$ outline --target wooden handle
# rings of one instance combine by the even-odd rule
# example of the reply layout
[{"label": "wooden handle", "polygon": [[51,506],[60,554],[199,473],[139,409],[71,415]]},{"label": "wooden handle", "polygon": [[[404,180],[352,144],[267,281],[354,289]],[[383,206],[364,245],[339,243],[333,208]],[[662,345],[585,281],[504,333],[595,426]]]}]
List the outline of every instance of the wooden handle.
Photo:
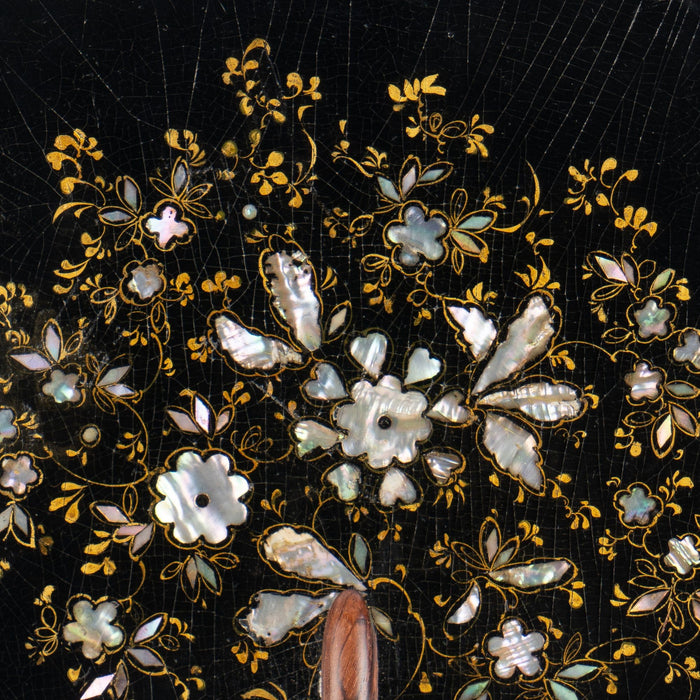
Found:
[{"label": "wooden handle", "polygon": [[344,590],[333,602],[325,624],[322,649],[321,668],[321,678],[322,700],[378,700],[378,672],[376,635],[369,611],[363,596],[355,590]]}]

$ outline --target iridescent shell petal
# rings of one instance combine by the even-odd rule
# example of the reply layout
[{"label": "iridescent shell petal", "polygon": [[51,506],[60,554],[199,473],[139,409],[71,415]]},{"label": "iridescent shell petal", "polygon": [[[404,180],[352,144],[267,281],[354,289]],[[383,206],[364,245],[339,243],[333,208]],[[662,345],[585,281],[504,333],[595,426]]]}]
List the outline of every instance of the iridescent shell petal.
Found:
[{"label": "iridescent shell petal", "polygon": [[560,678],[571,679],[577,679],[584,678],[594,673],[598,674],[601,669],[601,665],[598,663],[576,663],[562,669],[556,676]]},{"label": "iridescent shell petal", "polygon": [[392,467],[387,471],[382,480],[379,491],[379,500],[383,507],[392,507],[399,501],[407,505],[415,502],[418,496],[416,488],[411,479],[402,470]]},{"label": "iridescent shell petal", "polygon": [[412,166],[406,173],[401,180],[401,194],[405,197],[409,191],[413,188],[417,180],[417,170],[415,166]]},{"label": "iridescent shell petal", "polygon": [[698,426],[697,421],[693,415],[683,407],[673,404],[671,406],[671,412],[675,425],[684,433],[692,437],[697,437],[698,431]]},{"label": "iridescent shell petal", "polygon": [[540,492],[544,485],[544,475],[540,466],[541,460],[536,439],[531,433],[507,417],[489,412],[485,421],[482,434],[482,443],[499,467],[507,472],[535,492]]},{"label": "iridescent shell petal", "polygon": [[326,480],[335,488],[338,498],[345,502],[351,502],[359,496],[361,483],[361,469],[357,466],[349,462],[345,462],[332,469],[326,476]]},{"label": "iridescent shell petal", "polygon": [[455,451],[444,449],[435,449],[424,453],[423,457],[430,473],[438,484],[444,484],[448,482],[454,472],[462,467],[464,463],[464,459],[462,455]]},{"label": "iridescent shell petal", "polygon": [[296,450],[298,455],[302,457],[318,449],[323,450],[327,450],[334,446],[339,440],[339,436],[338,432],[314,420],[301,420],[294,424],[292,430],[293,435],[296,442]]},{"label": "iridescent shell petal", "polygon": [[501,545],[501,538],[499,530],[497,527],[492,528],[487,536],[485,536],[486,528],[488,524],[487,521],[483,523],[480,533],[481,547],[482,552],[486,555],[486,560],[490,563],[492,563]]},{"label": "iridescent shell petal", "polygon": [[46,370],[51,367],[51,363],[42,355],[36,352],[22,352],[18,353],[13,353],[8,356],[29,370],[37,372]]},{"label": "iridescent shell petal", "polygon": [[692,616],[693,616],[697,623],[700,623],[700,591],[696,591],[690,598],[688,602],[689,609]]},{"label": "iridescent shell petal", "polygon": [[286,526],[282,526],[269,533],[262,541],[264,555],[268,560],[277,564],[283,571],[294,574],[306,580],[315,581],[329,580],[338,585],[351,586],[359,590],[364,590],[365,586],[354,574],[309,531]]},{"label": "iridescent shell petal", "polygon": [[135,665],[139,670],[148,672],[161,671],[165,665],[163,660],[160,655],[154,652],[150,649],[146,647],[132,647],[127,649],[127,653],[132,659],[136,661]]},{"label": "iridescent shell petal", "polygon": [[365,538],[357,532],[352,534],[348,551],[351,559],[357,571],[364,577],[368,574],[371,567],[371,552],[369,544]]},{"label": "iridescent shell petal", "polygon": [[567,684],[559,682],[555,680],[545,679],[545,684],[547,689],[553,700],[581,700],[581,696],[572,687]]},{"label": "iridescent shell petal", "polygon": [[537,295],[530,298],[524,311],[509,325],[506,338],[498,347],[484,369],[472,392],[477,395],[493,384],[509,377],[540,356],[546,351],[556,331],[549,308],[541,296]]},{"label": "iridescent shell petal", "polygon": [[27,514],[17,503],[12,503],[12,509],[13,523],[15,528],[19,528],[25,535],[29,536],[30,532],[33,528],[30,518]]},{"label": "iridescent shell petal", "polygon": [[513,566],[490,571],[488,575],[492,580],[522,589],[528,589],[543,586],[560,581],[564,575],[572,569],[572,563],[566,560],[544,559],[529,564]]},{"label": "iridescent shell petal", "polygon": [[404,380],[404,384],[407,385],[429,380],[435,377],[441,372],[442,364],[440,360],[431,356],[429,350],[423,347],[417,347],[411,353],[408,359],[407,366],[407,371]]},{"label": "iridescent shell petal", "polygon": [[448,321],[460,332],[457,338],[465,342],[475,359],[480,360],[487,354],[497,334],[497,330],[493,321],[489,318],[477,306],[467,307],[456,305],[446,306],[446,311],[448,315]]},{"label": "iridescent shell petal", "polygon": [[164,614],[158,614],[153,616],[139,626],[136,631],[133,638],[133,642],[139,644],[144,643],[154,637],[157,632],[163,627],[166,621],[166,618]]},{"label": "iridescent shell petal", "polygon": [[331,311],[329,319],[327,323],[326,332],[327,336],[331,337],[337,334],[346,324],[349,320],[350,308],[349,303],[346,302],[337,306]]},{"label": "iridescent shell petal", "polygon": [[401,201],[397,190],[393,183],[387,178],[380,175],[376,177],[381,191],[386,197],[395,201]]},{"label": "iridescent shell petal", "polygon": [[130,547],[130,555],[134,556],[150,542],[154,531],[154,526],[152,522],[151,524],[142,528],[133,538]]},{"label": "iridescent shell petal", "polygon": [[298,249],[290,253],[283,251],[270,254],[263,260],[263,268],[271,298],[271,304],[283,321],[288,325],[296,339],[309,351],[317,350],[321,344],[321,327],[319,322],[320,304],[316,289],[316,277],[313,267],[302,250]]},{"label": "iridescent shell petal", "polygon": [[479,399],[478,404],[507,409],[515,409],[538,421],[547,422],[556,422],[560,420],[572,420],[580,414],[583,408],[583,403],[579,400],[576,388],[564,383],[537,382],[523,385],[511,390],[493,392]]},{"label": "iridescent shell petal", "polygon": [[9,408],[0,408],[0,444],[5,440],[12,440],[17,436],[18,432],[17,426],[15,424],[15,415],[13,409]]},{"label": "iridescent shell petal", "polygon": [[330,608],[338,593],[334,592],[322,597],[317,597],[299,593],[280,593],[268,591],[261,591],[254,596],[253,603],[244,618],[238,621],[242,628],[258,643],[270,646],[282,641],[291,630],[304,627]]},{"label": "iridescent shell petal", "polygon": [[671,450],[675,436],[675,431],[673,419],[670,414],[666,414],[657,418],[652,429],[652,445],[656,452],[660,456],[664,456]]},{"label": "iridescent shell petal", "polygon": [[456,697],[456,700],[488,700],[490,696],[485,694],[491,682],[491,680],[487,678],[470,683],[463,687]]},{"label": "iridescent shell petal", "polygon": [[213,411],[210,404],[199,396],[195,395],[192,403],[193,405],[193,415],[197,424],[205,434],[209,433],[212,427],[213,420]]},{"label": "iridescent shell petal", "polygon": [[392,641],[396,641],[397,637],[394,632],[391,618],[388,615],[378,608],[371,606],[369,609],[372,622],[378,631],[384,636]]},{"label": "iridescent shell petal", "polygon": [[0,512],[0,533],[4,532],[9,526],[12,519],[13,511],[15,504],[12,504]]},{"label": "iridescent shell petal", "polygon": [[87,687],[80,696],[80,700],[90,700],[94,698],[113,697],[119,700],[124,696],[128,687],[129,683],[123,662],[117,666],[116,672],[95,678]]},{"label": "iridescent shell petal", "polygon": [[336,400],[346,397],[347,393],[341,379],[333,365],[326,363],[320,363],[315,367],[313,378],[309,380],[303,385],[302,389],[307,396],[311,399],[327,401]]},{"label": "iridescent shell petal", "polygon": [[371,332],[363,337],[358,337],[353,340],[350,345],[350,354],[365,370],[371,376],[375,378],[379,376],[386,356],[388,342],[386,337],[383,333],[375,332]]},{"label": "iridescent shell petal", "polygon": [[221,315],[214,318],[214,326],[222,346],[236,364],[246,370],[269,370],[290,365],[299,365],[303,363],[303,357],[288,345],[279,339],[249,330],[239,323],[232,317]]},{"label": "iridescent shell petal", "polygon": [[45,326],[43,340],[47,352],[54,362],[58,362],[60,360],[62,349],[62,340],[60,331],[53,321],[49,321]]},{"label": "iridescent shell petal", "polygon": [[652,612],[661,606],[670,593],[670,589],[664,588],[665,589],[654,590],[641,595],[635,599],[628,609],[627,615],[643,615]]},{"label": "iridescent shell petal", "polygon": [[233,411],[227,408],[223,408],[217,416],[215,424],[215,432],[221,432],[228,426],[231,421],[233,417]]},{"label": "iridescent shell petal", "polygon": [[463,404],[465,397],[461,391],[457,390],[450,390],[441,396],[430,409],[427,414],[428,417],[438,421],[451,424],[460,425],[467,423],[473,418],[473,414]]},{"label": "iridescent shell petal", "polygon": [[603,274],[608,280],[625,284],[629,281],[625,273],[619,263],[615,259],[603,254],[597,254],[592,257],[598,264]]},{"label": "iridescent shell petal", "polygon": [[172,177],[172,185],[176,194],[179,194],[185,187],[188,183],[189,177],[189,173],[186,164],[180,161],[173,170]]},{"label": "iridescent shell petal", "polygon": [[495,215],[491,212],[487,210],[483,210],[481,213],[475,212],[470,215],[458,224],[457,228],[461,230],[473,231],[478,232],[482,231],[490,225],[495,220]]},{"label": "iridescent shell petal", "polygon": [[700,389],[694,385],[681,380],[682,381],[673,381],[666,383],[664,387],[665,391],[676,398],[685,399],[696,398],[700,393]]},{"label": "iridescent shell petal", "polygon": [[465,598],[463,598],[456,609],[450,611],[446,620],[447,624],[459,625],[463,625],[472,621],[478,612],[481,602],[481,589],[477,582],[473,582]]}]

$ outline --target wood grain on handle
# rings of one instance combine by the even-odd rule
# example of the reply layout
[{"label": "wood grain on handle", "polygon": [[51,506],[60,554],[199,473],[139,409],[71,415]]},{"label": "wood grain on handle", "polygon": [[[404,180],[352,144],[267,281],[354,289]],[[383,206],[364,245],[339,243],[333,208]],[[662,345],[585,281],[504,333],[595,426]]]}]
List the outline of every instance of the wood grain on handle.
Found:
[{"label": "wood grain on handle", "polygon": [[378,700],[378,690],[377,638],[368,608],[362,595],[354,590],[344,590],[333,602],[325,623],[322,648],[321,671],[322,700]]}]

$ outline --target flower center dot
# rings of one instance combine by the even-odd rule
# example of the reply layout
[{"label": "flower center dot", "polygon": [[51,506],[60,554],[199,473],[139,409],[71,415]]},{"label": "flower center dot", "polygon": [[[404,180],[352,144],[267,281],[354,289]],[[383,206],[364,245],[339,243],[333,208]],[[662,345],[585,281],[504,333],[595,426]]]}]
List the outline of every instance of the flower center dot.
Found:
[{"label": "flower center dot", "polygon": [[204,493],[199,493],[195,499],[195,503],[198,507],[202,508],[206,507],[209,503],[209,499],[208,495]]},{"label": "flower center dot", "polygon": [[253,220],[257,215],[257,209],[255,205],[251,204],[246,204],[242,210],[242,216],[247,220]]},{"label": "flower center dot", "polygon": [[392,424],[392,419],[388,416],[384,415],[380,416],[377,423],[378,423],[379,428],[384,429],[389,429]]}]

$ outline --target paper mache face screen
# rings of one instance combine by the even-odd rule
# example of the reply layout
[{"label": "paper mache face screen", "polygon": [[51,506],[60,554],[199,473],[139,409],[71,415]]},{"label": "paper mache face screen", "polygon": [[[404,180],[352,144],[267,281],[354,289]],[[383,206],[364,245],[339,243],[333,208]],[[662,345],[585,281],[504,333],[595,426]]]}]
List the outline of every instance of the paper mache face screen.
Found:
[{"label": "paper mache face screen", "polygon": [[448,700],[581,700],[697,697],[700,692],[700,511],[697,489],[700,396],[699,213],[698,3],[693,0],[624,2],[400,1],[60,2],[32,0],[2,9],[0,133],[0,678],[8,698],[141,699],[444,698]]}]

